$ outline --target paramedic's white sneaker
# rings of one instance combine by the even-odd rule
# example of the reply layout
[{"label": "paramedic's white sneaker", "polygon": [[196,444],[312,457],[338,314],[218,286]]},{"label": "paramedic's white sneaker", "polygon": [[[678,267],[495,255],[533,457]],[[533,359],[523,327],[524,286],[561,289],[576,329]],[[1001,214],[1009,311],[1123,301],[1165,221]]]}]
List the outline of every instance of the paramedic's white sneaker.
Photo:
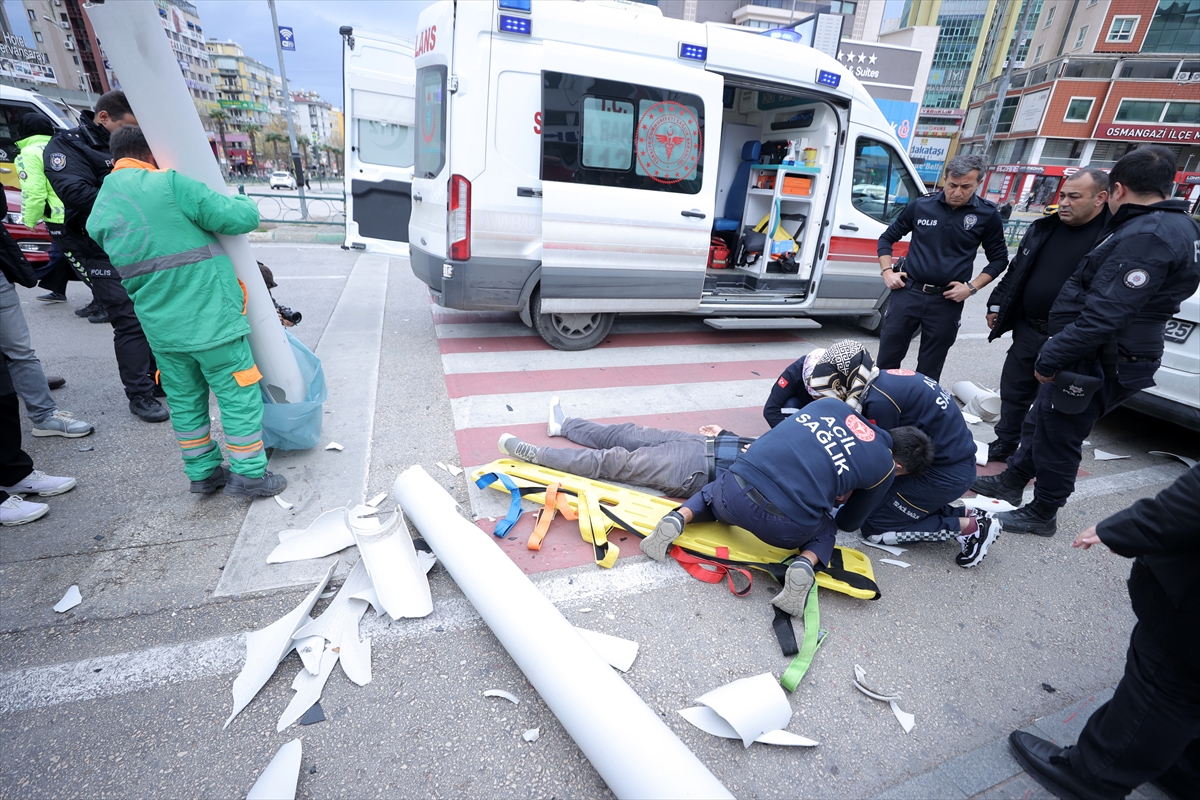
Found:
[{"label": "paramedic's white sneaker", "polygon": [[20,495],[12,495],[0,505],[0,523],[4,526],[14,526],[24,524],[36,520],[48,513],[49,505],[25,501]]},{"label": "paramedic's white sneaker", "polygon": [[36,469],[14,486],[0,486],[0,489],[14,495],[19,494],[25,494],[41,496],[52,496],[62,494],[74,488],[77,482],[75,478],[50,476]]},{"label": "paramedic's white sneaker", "polygon": [[792,616],[802,616],[809,592],[815,581],[815,575],[812,564],[804,556],[797,556],[787,570],[783,589],[772,599],[771,603]]},{"label": "paramedic's white sneaker", "polygon": [[502,453],[529,463],[538,464],[537,457],[538,447],[520,440],[512,434],[504,433],[498,441],[498,449]]},{"label": "paramedic's white sneaker", "polygon": [[550,437],[562,437],[562,426],[565,421],[565,415],[562,409],[558,396],[553,396],[550,400],[550,409],[547,432]]},{"label": "paramedic's white sneaker", "polygon": [[668,551],[675,540],[682,534],[685,523],[681,514],[676,510],[672,510],[661,519],[652,533],[640,542],[640,548],[644,554],[659,562],[665,561]]}]

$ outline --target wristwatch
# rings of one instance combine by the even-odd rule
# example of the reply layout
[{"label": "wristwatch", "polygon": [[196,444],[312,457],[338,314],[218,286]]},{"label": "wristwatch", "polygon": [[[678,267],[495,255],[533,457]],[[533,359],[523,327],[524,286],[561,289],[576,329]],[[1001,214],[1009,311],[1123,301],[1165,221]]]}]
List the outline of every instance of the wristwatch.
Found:
[{"label": "wristwatch", "polygon": [[974,296],[978,291],[974,284],[970,282],[966,282],[969,289],[970,296]]}]

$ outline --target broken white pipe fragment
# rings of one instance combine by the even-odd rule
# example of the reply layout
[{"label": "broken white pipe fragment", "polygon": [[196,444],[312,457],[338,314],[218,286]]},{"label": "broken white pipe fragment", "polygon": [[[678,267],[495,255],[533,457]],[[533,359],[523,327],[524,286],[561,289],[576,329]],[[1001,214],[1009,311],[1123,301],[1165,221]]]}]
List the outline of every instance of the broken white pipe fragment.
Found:
[{"label": "broken white pipe fragment", "polygon": [[[330,641],[330,647],[338,653],[343,670],[351,681],[360,686],[366,685],[371,679],[371,639],[359,640],[359,624],[368,604],[367,600],[356,598],[355,594],[370,587],[370,579],[361,558],[351,570],[335,598],[318,618],[297,630],[294,636],[300,652],[300,642],[315,639],[319,640],[318,655],[326,640]],[[305,663],[310,674],[317,674],[318,670]]]},{"label": "broken white pipe fragment", "polygon": [[995,421],[1001,413],[1001,396],[990,389],[986,389],[971,381],[961,381],[953,384],[952,392],[963,404],[963,410],[970,414],[980,417],[983,421],[990,422]]},{"label": "broken white pipe fragment", "polygon": [[[158,11],[152,0],[126,0],[87,5],[87,16],[104,46],[105,57],[121,79],[122,87],[159,166],[172,169],[221,193],[229,192],[174,54],[164,34]],[[251,330],[248,339],[266,390],[278,402],[299,402],[305,400],[307,388],[246,236],[217,236],[245,289],[247,302],[246,314]]]},{"label": "broken white pipe fragment", "polygon": [[397,510],[382,526],[377,519],[358,516],[358,509],[374,510],[360,505],[356,510],[346,511],[346,523],[353,534],[366,570],[370,577],[371,587],[363,587],[361,593],[373,587],[374,597],[367,596],[368,601],[378,610],[382,608],[392,619],[425,617],[433,611],[432,602],[426,571],[417,555],[412,538],[401,514]]},{"label": "broken white pipe fragment", "polygon": [[278,532],[280,543],[267,557],[267,563],[282,563],[323,557],[347,548],[355,544],[354,536],[346,523],[346,507],[342,507],[321,513],[306,529],[288,529]]},{"label": "broken white pipe fragment", "polygon": [[[706,706],[697,706],[680,710],[679,714],[692,725],[711,735],[732,739],[742,739],[732,726],[714,710]],[[758,743],[788,746],[801,746],[808,747],[819,746],[818,742],[781,729],[761,733],[754,741]]]},{"label": "broken white pipe fragment", "polygon": [[77,585],[72,585],[66,592],[63,597],[53,608],[54,611],[61,613],[65,612],[78,605],[82,602],[81,594]]},{"label": "broken white pipe fragment", "polygon": [[516,696],[504,690],[494,689],[484,690],[482,694],[486,697],[496,697],[505,699],[511,702],[515,705],[519,705],[520,701]]},{"label": "broken white pipe fragment", "polygon": [[301,740],[297,738],[282,746],[263,771],[248,793],[247,800],[294,800],[301,762],[302,751]]},{"label": "broken white pipe fragment", "polygon": [[[462,591],[617,798],[732,798],[731,794],[628,685],[598,655],[520,569],[484,532],[459,515],[454,499],[418,465],[398,476],[393,494]],[[639,744],[635,749],[627,746],[632,740]]]},{"label": "broken white pipe fragment", "polygon": [[622,672],[628,672],[637,656],[639,646],[637,642],[582,628],[576,626],[575,629],[606,663]]}]

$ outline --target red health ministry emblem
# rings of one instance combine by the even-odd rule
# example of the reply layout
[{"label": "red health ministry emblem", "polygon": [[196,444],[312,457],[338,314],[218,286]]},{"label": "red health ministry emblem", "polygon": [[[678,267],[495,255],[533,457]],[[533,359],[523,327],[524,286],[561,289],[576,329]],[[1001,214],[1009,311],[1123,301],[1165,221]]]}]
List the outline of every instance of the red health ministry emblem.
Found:
[{"label": "red health ministry emblem", "polygon": [[869,442],[873,441],[876,435],[873,429],[866,423],[856,416],[851,415],[846,418],[845,422],[847,427],[860,441]]},{"label": "red health ministry emblem", "polygon": [[782,388],[786,388],[788,385],[788,380],[784,377],[780,377],[778,380],[778,385]]},{"label": "red health ministry emblem", "polygon": [[673,101],[664,101],[648,107],[639,121],[636,152],[639,165],[648,176],[657,182],[671,184],[690,179],[694,173],[702,151],[702,135],[697,117],[689,108]]},{"label": "red health ministry emblem", "polygon": [[912,376],[916,374],[914,371],[905,369],[890,369],[886,371],[889,374],[900,376]]}]

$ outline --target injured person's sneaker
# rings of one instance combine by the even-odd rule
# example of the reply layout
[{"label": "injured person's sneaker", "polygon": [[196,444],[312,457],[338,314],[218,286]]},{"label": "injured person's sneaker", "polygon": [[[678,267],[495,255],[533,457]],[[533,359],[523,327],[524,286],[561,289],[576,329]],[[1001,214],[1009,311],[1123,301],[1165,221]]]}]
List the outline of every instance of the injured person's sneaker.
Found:
[{"label": "injured person's sneaker", "polygon": [[538,464],[538,448],[531,444],[521,441],[515,435],[504,433],[498,441],[498,449],[502,453],[529,463]]},{"label": "injured person's sneaker", "polygon": [[658,562],[662,562],[666,559],[667,553],[674,541],[682,534],[685,523],[680,513],[676,510],[672,510],[661,519],[652,533],[640,542],[640,547],[643,553]]},{"label": "injured person's sneaker", "polygon": [[989,515],[985,513],[980,516],[971,516],[965,526],[962,532],[957,538],[960,544],[962,552],[955,557],[956,563],[963,568],[972,568],[980,563],[987,554],[988,549],[997,537],[1000,526]]},{"label": "injured person's sneaker", "polygon": [[210,494],[227,485],[230,479],[231,474],[229,468],[223,464],[217,466],[209,476],[203,479],[190,481],[190,493]]},{"label": "injured person's sneaker", "polygon": [[265,470],[261,478],[250,478],[233,472],[224,488],[224,493],[229,496],[236,497],[270,497],[281,493],[287,486],[287,480],[282,476]]},{"label": "injured person's sneaker", "polygon": [[550,401],[550,408],[547,432],[549,437],[562,437],[562,426],[565,421],[565,416],[558,396],[553,396]]},{"label": "injured person's sneaker", "polygon": [[815,580],[815,575],[812,564],[804,556],[797,556],[787,570],[783,589],[771,600],[772,604],[792,616],[802,616],[809,592]]},{"label": "injured person's sneaker", "polygon": [[1057,530],[1056,521],[1057,508],[1045,506],[1035,500],[1023,507],[1013,511],[999,513],[994,516],[1004,531],[1012,533],[1027,533],[1047,537],[1055,535]]},{"label": "injured person's sneaker", "polygon": [[1023,492],[1028,481],[1018,476],[1009,469],[997,475],[978,477],[970,489],[982,496],[1003,501],[1015,507],[1019,507],[1023,501]]}]

